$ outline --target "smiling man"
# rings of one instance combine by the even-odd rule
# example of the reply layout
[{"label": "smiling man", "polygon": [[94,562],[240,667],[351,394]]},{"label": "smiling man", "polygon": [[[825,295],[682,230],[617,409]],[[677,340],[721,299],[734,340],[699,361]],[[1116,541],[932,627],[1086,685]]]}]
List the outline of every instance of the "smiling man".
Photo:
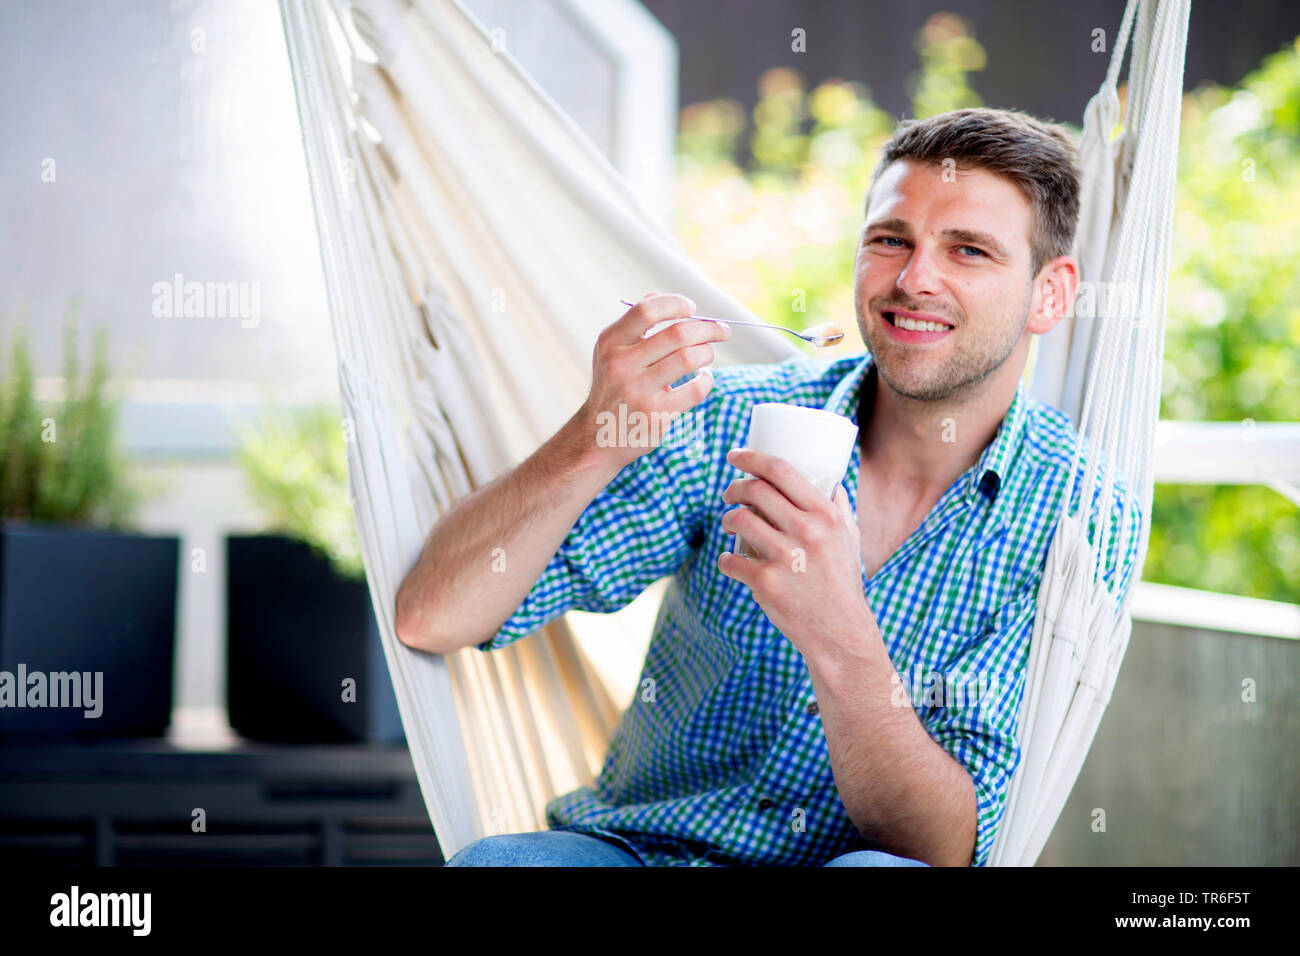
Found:
[{"label": "smiling man", "polygon": [[[672,574],[635,697],[621,719],[596,784],[563,795],[547,806],[548,831],[487,837],[461,850],[448,865],[984,865],[989,854],[1019,755],[1016,732],[1039,585],[1078,439],[1065,416],[1029,398],[1021,381],[1032,335],[1048,331],[1067,313],[1079,280],[1070,252],[1078,213],[1079,180],[1068,135],[1021,113],[977,108],[902,124],[887,144],[868,191],[854,270],[856,317],[868,352],[825,364],[803,356],[778,364],[706,369],[726,326],[682,321],[648,336],[651,327],[692,314],[695,305],[681,296],[650,294],[601,334],[594,353],[592,393],[572,421],[518,468],[470,496],[439,522],[397,597],[397,634],[409,646],[442,653],[473,645],[486,652],[519,640],[570,608],[609,613],[626,605],[659,577]],[[835,410],[859,425],[859,440],[844,480],[829,500],[784,461],[743,448],[750,410],[756,402],[781,402]],[[691,439],[635,448],[597,440],[600,422],[613,414],[689,414]],[[1108,556],[1105,575],[1127,589],[1134,555]],[[725,551],[736,532],[758,551],[754,560]],[[509,573],[493,573],[496,548],[505,548]]]}]

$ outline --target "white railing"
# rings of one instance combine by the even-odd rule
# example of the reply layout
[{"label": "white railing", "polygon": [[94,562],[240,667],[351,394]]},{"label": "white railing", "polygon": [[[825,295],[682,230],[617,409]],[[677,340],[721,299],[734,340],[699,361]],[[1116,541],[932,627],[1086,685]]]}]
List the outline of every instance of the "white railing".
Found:
[{"label": "white railing", "polygon": [[1190,484],[1259,484],[1269,486],[1300,506],[1300,423],[1259,423],[1250,418],[1237,422],[1190,422],[1162,421],[1156,426],[1155,479],[1157,483]]},{"label": "white railing", "polygon": [[1300,605],[1262,599],[1139,581],[1135,586],[1130,612],[1135,622],[1142,621],[1230,633],[1300,640]]}]

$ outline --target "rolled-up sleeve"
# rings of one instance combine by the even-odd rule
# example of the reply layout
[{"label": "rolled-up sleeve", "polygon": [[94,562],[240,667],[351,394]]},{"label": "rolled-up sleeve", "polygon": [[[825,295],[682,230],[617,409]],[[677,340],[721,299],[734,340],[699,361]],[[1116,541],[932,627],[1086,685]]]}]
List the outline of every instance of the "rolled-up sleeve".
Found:
[{"label": "rolled-up sleeve", "polygon": [[506,620],[493,638],[475,646],[484,651],[499,649],[535,631],[570,609],[609,614],[627,605],[656,580],[677,570],[701,535],[713,444],[710,439],[721,398],[716,388],[710,396],[663,431],[662,443],[624,468],[588,505],[517,610]]},{"label": "rolled-up sleeve", "polygon": [[1032,592],[1004,605],[992,618],[986,636],[948,662],[942,675],[943,701],[920,712],[921,721],[934,741],[966,768],[975,786],[977,821],[975,847],[971,866],[985,866],[1005,808],[1008,786],[1020,759],[1017,722],[1023,695],[1029,649],[1035,617],[1036,593]]}]

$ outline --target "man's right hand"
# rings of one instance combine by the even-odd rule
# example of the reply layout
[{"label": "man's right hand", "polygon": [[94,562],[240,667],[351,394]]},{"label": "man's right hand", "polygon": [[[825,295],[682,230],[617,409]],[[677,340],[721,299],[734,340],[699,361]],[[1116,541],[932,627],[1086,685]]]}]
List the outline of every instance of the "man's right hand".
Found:
[{"label": "man's right hand", "polygon": [[[715,359],[712,343],[730,338],[730,328],[724,324],[704,321],[678,321],[647,336],[649,330],[660,323],[693,315],[696,304],[683,295],[650,293],[599,334],[593,353],[593,379],[589,397],[569,424],[574,440],[587,455],[603,461],[615,472],[650,451],[666,436],[670,422],[697,405],[711,392],[714,378],[706,366]],[[648,438],[633,444],[629,439],[638,436],[633,430],[639,420],[645,427],[637,431]],[[674,389],[671,383],[698,371],[696,377]]]}]

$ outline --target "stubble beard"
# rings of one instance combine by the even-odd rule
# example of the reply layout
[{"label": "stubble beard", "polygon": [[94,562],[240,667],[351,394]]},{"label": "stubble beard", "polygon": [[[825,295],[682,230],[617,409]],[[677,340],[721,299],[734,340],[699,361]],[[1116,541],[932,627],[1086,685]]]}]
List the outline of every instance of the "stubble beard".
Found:
[{"label": "stubble beard", "polygon": [[[857,295],[855,302],[860,333],[881,379],[898,395],[920,402],[959,402],[974,392],[985,379],[1004,364],[1015,349],[1027,326],[1031,297],[1028,293],[1018,311],[1020,316],[1003,337],[994,340],[974,338],[964,315],[953,316],[884,296],[871,299],[869,316],[864,316]],[[894,309],[932,313],[954,321],[955,327],[949,335],[961,335],[957,349],[949,349],[940,367],[928,370],[934,360],[892,340],[873,320],[881,310],[890,311]]]}]

